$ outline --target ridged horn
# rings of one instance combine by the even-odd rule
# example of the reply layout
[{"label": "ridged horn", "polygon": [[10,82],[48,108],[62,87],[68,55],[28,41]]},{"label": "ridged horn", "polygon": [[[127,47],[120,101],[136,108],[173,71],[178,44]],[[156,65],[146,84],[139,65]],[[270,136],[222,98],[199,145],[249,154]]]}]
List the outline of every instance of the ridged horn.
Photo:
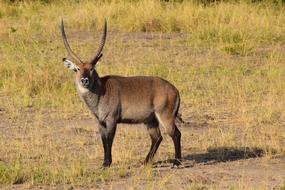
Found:
[{"label": "ridged horn", "polygon": [[79,57],[73,52],[69,44],[65,33],[63,19],[61,21],[61,31],[62,37],[64,44],[65,47],[68,53],[75,61],[79,63],[83,63]]},{"label": "ridged horn", "polygon": [[102,56],[102,51],[104,47],[106,41],[107,33],[107,22],[105,17],[104,22],[103,32],[99,46],[96,52],[96,54],[92,61],[92,63],[96,63]]}]

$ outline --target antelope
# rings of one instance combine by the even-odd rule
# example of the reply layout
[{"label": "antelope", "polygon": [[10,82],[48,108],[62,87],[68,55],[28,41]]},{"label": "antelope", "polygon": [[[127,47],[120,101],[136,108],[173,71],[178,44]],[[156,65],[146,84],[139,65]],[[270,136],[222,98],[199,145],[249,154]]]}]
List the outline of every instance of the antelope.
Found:
[{"label": "antelope", "polygon": [[105,17],[104,23],[103,32],[99,46],[94,57],[88,62],[82,61],[72,50],[68,42],[65,32],[63,20],[61,20],[61,31],[63,42],[68,54],[74,62],[64,57],[63,62],[66,67],[75,72],[75,81],[78,93],[83,101],[91,111],[98,123],[104,150],[104,158],[103,167],[110,167],[112,160],[112,154],[111,150],[117,126],[118,123],[133,124],[142,123],[146,125],[149,134],[151,139],[151,146],[143,164],[150,164],[162,140],[162,137],[159,126],[163,126],[171,137],[173,141],[175,149],[175,158],[172,166],[177,166],[181,164],[181,134],[175,123],[175,119],[179,119],[178,111],[180,104],[180,99],[179,92],[170,82],[158,77],[144,76],[122,77],[124,76],[109,75],[102,77],[99,76],[95,67],[98,62],[103,56],[102,51],[106,41],[107,31],[107,22]]}]

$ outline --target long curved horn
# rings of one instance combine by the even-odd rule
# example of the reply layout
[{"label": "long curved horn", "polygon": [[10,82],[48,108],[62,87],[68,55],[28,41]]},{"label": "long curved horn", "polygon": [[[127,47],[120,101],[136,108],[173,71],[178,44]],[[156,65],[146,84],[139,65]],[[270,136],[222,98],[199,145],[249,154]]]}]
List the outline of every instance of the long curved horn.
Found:
[{"label": "long curved horn", "polygon": [[92,63],[96,63],[102,56],[102,53],[101,53],[104,47],[107,35],[107,22],[105,17],[104,21],[104,25],[103,32],[100,43],[95,56],[93,59]]},{"label": "long curved horn", "polygon": [[65,47],[69,55],[76,61],[80,63],[83,63],[79,57],[74,53],[70,47],[70,46],[67,39],[64,28],[63,18],[61,21],[61,32],[64,44]]}]

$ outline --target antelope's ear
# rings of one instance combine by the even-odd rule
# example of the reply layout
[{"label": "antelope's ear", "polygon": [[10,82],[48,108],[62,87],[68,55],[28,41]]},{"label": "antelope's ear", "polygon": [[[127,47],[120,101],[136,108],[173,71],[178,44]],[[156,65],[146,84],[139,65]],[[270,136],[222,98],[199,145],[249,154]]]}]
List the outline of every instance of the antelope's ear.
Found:
[{"label": "antelope's ear", "polygon": [[75,72],[79,71],[79,67],[75,64],[69,60],[65,58],[63,58],[63,60],[64,66],[71,70],[75,71]]}]

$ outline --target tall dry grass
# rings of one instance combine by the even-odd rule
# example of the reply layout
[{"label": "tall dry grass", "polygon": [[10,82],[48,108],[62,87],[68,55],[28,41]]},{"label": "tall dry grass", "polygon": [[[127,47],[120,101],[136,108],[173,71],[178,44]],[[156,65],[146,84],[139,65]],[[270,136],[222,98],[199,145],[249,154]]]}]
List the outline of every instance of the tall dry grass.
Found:
[{"label": "tall dry grass", "polygon": [[[168,48],[173,49],[177,47],[192,47],[194,55],[197,51],[208,51],[216,53],[224,58],[218,63],[212,64],[216,61],[212,57],[201,65],[204,69],[200,69],[202,73],[207,73],[212,70],[209,75],[217,80],[217,75],[228,77],[241,77],[246,80],[243,76],[249,69],[254,71],[247,77],[258,77],[257,85],[265,85],[263,77],[256,76],[258,69],[252,68],[259,62],[265,70],[273,89],[281,90],[284,86],[282,78],[283,68],[280,64],[283,60],[284,30],[284,7],[265,6],[243,3],[221,3],[211,6],[204,6],[190,2],[176,3],[161,3],[156,1],[146,0],[137,2],[121,1],[100,2],[94,1],[81,1],[77,3],[70,3],[66,1],[44,4],[39,1],[10,4],[2,1],[0,10],[1,20],[0,26],[1,46],[1,92],[11,97],[11,101],[17,106],[58,107],[69,101],[68,106],[72,106],[77,100],[70,77],[63,69],[60,60],[66,54],[59,35],[59,20],[64,17],[69,32],[74,34],[71,39],[73,46],[82,57],[90,57],[96,43],[87,39],[83,41],[77,31],[99,31],[104,17],[108,17],[109,31],[136,32],[146,31],[153,32],[186,32],[186,37],[180,40],[173,40]],[[178,71],[170,70],[174,75],[169,76],[175,78],[174,82],[182,80],[183,76],[196,76],[200,73],[193,73],[188,68],[198,64],[198,60],[190,60],[186,57],[176,57],[181,65],[187,67]],[[158,69],[163,69],[160,63],[166,61],[167,57],[160,52],[154,51],[149,60],[143,52],[139,52],[139,55],[129,55],[135,57],[144,57],[135,61],[133,65],[138,65],[142,62],[156,61],[155,66],[158,74],[162,72]],[[110,73],[139,74],[148,74],[153,68],[141,67],[132,73],[128,73],[125,67],[108,68],[102,64],[103,74],[106,67]],[[246,61],[220,68],[218,64],[226,64],[228,56],[236,55],[246,59],[254,58],[252,62]],[[124,42],[113,45],[110,40],[106,48],[106,54],[125,46]],[[239,90],[233,85],[234,80],[224,78],[233,90]],[[241,87],[241,93],[247,94],[248,87]],[[205,83],[217,87],[213,80]],[[215,88],[212,93],[221,93],[222,91]],[[233,74],[225,73],[232,70],[238,73]],[[184,85],[181,90],[188,89],[189,85]],[[105,62],[113,58],[105,56]],[[254,82],[250,78],[246,83]],[[226,85],[220,83],[222,89]],[[191,89],[195,94],[197,89]],[[64,93],[71,95],[64,97]],[[158,41],[163,44],[163,39]],[[224,97],[222,93],[218,96]],[[164,68],[168,70],[172,68]]]}]

